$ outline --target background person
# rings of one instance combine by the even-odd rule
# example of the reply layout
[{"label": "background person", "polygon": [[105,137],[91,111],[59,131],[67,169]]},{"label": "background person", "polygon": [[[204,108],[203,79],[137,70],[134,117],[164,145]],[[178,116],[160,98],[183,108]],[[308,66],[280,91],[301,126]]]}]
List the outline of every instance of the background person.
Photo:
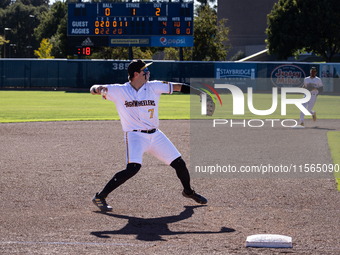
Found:
[{"label": "background person", "polygon": [[[318,93],[323,91],[323,87],[322,80],[318,77],[316,75],[317,71],[315,66],[310,69],[310,76],[305,78],[303,88],[305,88],[309,90],[311,94],[311,99],[307,102],[302,105],[312,114],[313,120],[314,121],[316,121],[316,112],[312,110],[315,104],[317,97]],[[305,115],[301,110],[300,115],[300,120],[301,126],[304,126],[304,117]]]}]

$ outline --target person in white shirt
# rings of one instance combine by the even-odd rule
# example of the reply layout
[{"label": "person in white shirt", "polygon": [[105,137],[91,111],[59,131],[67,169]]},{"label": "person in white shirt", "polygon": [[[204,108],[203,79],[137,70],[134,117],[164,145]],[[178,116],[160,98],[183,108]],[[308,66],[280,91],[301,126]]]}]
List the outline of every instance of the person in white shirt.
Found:
[{"label": "person in white shirt", "polygon": [[[322,80],[318,77],[316,75],[317,71],[315,66],[310,69],[310,76],[305,78],[303,88],[305,88],[309,90],[311,94],[311,99],[307,102],[302,105],[312,114],[313,120],[314,121],[316,121],[316,112],[312,110],[315,104],[317,97],[318,93],[323,91],[323,87]],[[301,126],[304,126],[304,117],[305,115],[301,110],[300,115],[300,120]]]},{"label": "person in white shirt", "polygon": [[131,62],[128,67],[129,82],[123,84],[95,85],[91,87],[90,92],[94,95],[102,95],[103,98],[114,102],[116,106],[120,118],[125,140],[126,148],[126,169],[116,173],[101,191],[96,194],[92,201],[101,211],[111,211],[114,209],[106,203],[106,197],[115,189],[136,174],[141,167],[142,163],[143,153],[147,151],[165,163],[173,167],[184,188],[182,194],[185,197],[194,199],[197,203],[206,204],[208,200],[192,190],[190,184],[190,175],[185,163],[177,149],[159,128],[158,108],[160,95],[164,93],[172,94],[175,91],[183,91],[188,85],[180,83],[175,83],[159,81],[149,81],[150,75],[148,67],[152,62],[147,64],[143,61],[139,59]]}]

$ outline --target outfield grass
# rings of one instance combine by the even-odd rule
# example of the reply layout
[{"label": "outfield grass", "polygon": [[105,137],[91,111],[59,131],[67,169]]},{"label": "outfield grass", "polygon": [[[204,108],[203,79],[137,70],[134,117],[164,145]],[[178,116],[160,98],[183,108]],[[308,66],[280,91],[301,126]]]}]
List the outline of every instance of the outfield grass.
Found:
[{"label": "outfield grass", "polygon": [[[338,131],[331,131],[327,133],[328,141],[334,165],[340,165],[340,132]],[[334,175],[338,183],[338,189],[340,192],[340,172],[336,172],[338,173],[334,173]]]},{"label": "outfield grass", "polygon": [[[73,93],[57,91],[0,91],[0,123],[17,122],[48,121],[62,121],[85,120],[115,120],[119,119],[114,103],[106,100],[102,100],[100,96],[95,96],[88,93]],[[161,119],[189,119],[190,111],[189,95],[162,95],[160,103],[160,115]]]},{"label": "outfield grass", "polygon": [[[119,117],[114,104],[109,101],[103,100],[98,96],[94,96],[89,93],[76,93],[57,91],[0,91],[0,123],[13,122],[49,121],[88,120],[117,120]],[[246,97],[245,93],[245,115],[233,115],[233,102],[231,94],[221,95],[223,106],[221,106],[217,100],[216,110],[214,116],[210,117],[200,115],[200,109],[201,109],[199,97],[195,95],[185,95],[177,93],[173,95],[162,95],[160,102],[160,110],[159,115],[160,119],[179,119],[202,118],[244,119],[298,119],[300,112],[296,106],[292,105],[287,105],[287,116],[281,116],[280,94],[278,97],[278,106],[276,110],[273,114],[266,116],[257,116],[253,114],[248,110]],[[319,95],[314,110],[317,111],[317,115],[318,119],[340,119],[340,96],[335,96]],[[265,110],[270,108],[272,104],[272,94],[253,94],[254,107],[259,110]],[[301,98],[301,95],[289,95],[289,98]],[[307,119],[312,117],[306,116]]]}]

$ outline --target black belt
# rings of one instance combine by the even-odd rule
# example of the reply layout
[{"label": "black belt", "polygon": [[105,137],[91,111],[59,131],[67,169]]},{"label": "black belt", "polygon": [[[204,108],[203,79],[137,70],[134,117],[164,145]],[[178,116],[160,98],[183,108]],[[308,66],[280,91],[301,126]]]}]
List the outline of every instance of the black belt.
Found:
[{"label": "black belt", "polygon": [[150,130],[132,130],[135,132],[139,132],[151,134],[157,131],[157,129],[152,129]]}]

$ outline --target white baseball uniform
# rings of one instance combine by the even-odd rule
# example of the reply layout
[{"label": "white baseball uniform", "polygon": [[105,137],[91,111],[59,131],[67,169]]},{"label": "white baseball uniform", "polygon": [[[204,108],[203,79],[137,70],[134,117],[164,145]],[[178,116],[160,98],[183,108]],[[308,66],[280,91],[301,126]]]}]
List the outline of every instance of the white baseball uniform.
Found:
[{"label": "white baseball uniform", "polygon": [[[312,78],[309,76],[304,79],[304,86],[306,89],[309,84],[316,88],[310,92],[311,94],[311,99],[307,102],[302,105],[313,115],[316,112],[312,111],[312,110],[314,106],[319,92],[317,89],[323,86],[322,81],[319,77],[315,76],[316,77]],[[300,114],[300,119],[301,123],[303,123],[305,114],[301,111]]]},{"label": "white baseball uniform", "polygon": [[[144,152],[149,152],[162,161],[167,164],[170,165],[173,160],[181,156],[181,155],[176,148],[166,136],[158,129],[159,125],[158,109],[159,105],[159,99],[162,93],[173,94],[173,86],[171,82],[153,81],[148,81],[137,91],[128,81],[124,84],[118,84],[106,85],[108,91],[105,98],[114,102],[116,106],[121,122],[124,133],[125,131],[126,155],[126,159],[127,163],[137,163],[142,164],[142,157]],[[145,131],[155,130],[155,132],[149,133],[145,133]]]}]

